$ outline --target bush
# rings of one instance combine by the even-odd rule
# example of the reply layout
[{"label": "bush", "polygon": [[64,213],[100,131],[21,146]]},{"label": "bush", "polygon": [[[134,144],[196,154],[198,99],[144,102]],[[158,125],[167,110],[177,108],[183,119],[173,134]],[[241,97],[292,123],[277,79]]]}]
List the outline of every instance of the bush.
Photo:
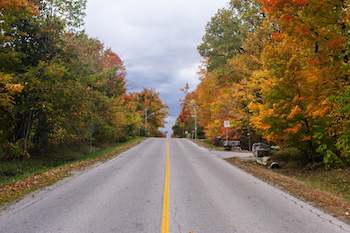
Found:
[{"label": "bush", "polygon": [[17,159],[23,158],[23,156],[25,156],[29,157],[28,153],[24,151],[24,142],[22,141],[18,141],[14,143],[8,142],[7,142],[0,144],[0,160],[4,160]]},{"label": "bush", "polygon": [[317,162],[313,163],[308,163],[306,166],[307,169],[312,170],[317,170],[319,168],[324,167],[324,163],[322,162]]},{"label": "bush", "polygon": [[298,148],[294,147],[286,147],[288,148],[283,148],[279,150],[275,150],[271,151],[272,156],[277,157],[282,160],[289,161],[296,160],[300,160],[301,156],[302,158],[302,154],[301,152]]}]

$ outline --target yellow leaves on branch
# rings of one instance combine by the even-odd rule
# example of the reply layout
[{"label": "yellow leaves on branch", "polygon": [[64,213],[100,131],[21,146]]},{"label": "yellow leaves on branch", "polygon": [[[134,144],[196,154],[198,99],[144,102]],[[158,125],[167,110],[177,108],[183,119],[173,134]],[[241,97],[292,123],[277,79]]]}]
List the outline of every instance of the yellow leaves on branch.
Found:
[{"label": "yellow leaves on branch", "polygon": [[36,9],[34,3],[32,3],[27,0],[3,0],[1,1],[0,2],[0,8],[6,11],[11,10],[17,10],[24,9],[28,9],[29,13],[33,14],[38,14],[39,12],[40,11]]},{"label": "yellow leaves on branch", "polygon": [[12,83],[13,77],[12,75],[6,74],[0,72],[0,106],[11,106],[12,102],[13,96],[16,92],[21,92],[24,87],[24,86],[20,84],[16,84]]},{"label": "yellow leaves on branch", "polygon": [[301,114],[302,112],[302,111],[298,105],[297,105],[293,107],[290,113],[287,117],[287,119],[294,119],[296,116]]},{"label": "yellow leaves on branch", "polygon": [[321,117],[327,114],[327,113],[330,109],[330,107],[326,105],[325,105],[322,107],[319,106],[321,105],[316,106],[312,104],[309,104],[307,107],[307,111],[312,118],[315,119],[319,117]]},{"label": "yellow leaves on branch", "polygon": [[283,131],[288,134],[294,134],[298,133],[301,128],[302,128],[302,124],[300,123],[295,124],[293,127],[292,127],[284,129]]}]

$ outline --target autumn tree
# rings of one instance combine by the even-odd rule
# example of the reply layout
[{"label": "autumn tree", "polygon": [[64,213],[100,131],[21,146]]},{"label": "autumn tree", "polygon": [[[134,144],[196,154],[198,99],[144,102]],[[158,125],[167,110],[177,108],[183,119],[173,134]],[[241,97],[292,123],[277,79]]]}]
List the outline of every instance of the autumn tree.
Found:
[{"label": "autumn tree", "polygon": [[89,137],[89,128],[91,124],[95,124],[94,143],[100,145],[124,141],[137,134],[137,127],[141,122],[141,118],[136,109],[136,103],[126,93],[126,72],[123,62],[120,57],[98,40],[91,38],[83,32],[79,32],[79,27],[82,25],[86,1],[69,0],[65,1],[36,1],[32,2],[18,1],[1,1],[1,27],[0,68],[0,106],[2,114],[0,128],[0,144],[8,142],[24,145],[24,151],[37,155],[42,155],[69,147],[86,143]]},{"label": "autumn tree", "polygon": [[155,89],[152,88],[150,89],[143,88],[143,91],[139,93],[132,93],[134,100],[136,103],[136,109],[143,118],[145,126],[147,122],[147,134],[153,136],[157,136],[161,135],[158,128],[165,128],[166,118],[169,113],[167,109],[170,107],[163,103],[159,97],[159,93],[155,92]]},{"label": "autumn tree", "polygon": [[230,120],[231,124],[229,135],[230,139],[239,139],[248,147],[248,140],[247,135],[251,133],[249,129],[249,116],[250,112],[248,105],[251,99],[257,97],[259,87],[251,78],[254,72],[260,69],[262,65],[260,57],[263,48],[262,44],[266,37],[265,27],[263,26],[265,15],[261,13],[261,3],[254,1],[244,1],[234,0],[229,2],[228,6],[217,13],[207,25],[203,42],[198,48],[199,53],[203,56],[204,64],[200,69],[199,73],[201,82],[196,89],[198,100],[200,104],[199,111],[200,120],[208,138],[213,141],[216,136],[226,137],[226,131],[223,125],[223,120]]},{"label": "autumn tree", "polygon": [[215,77],[218,84],[225,85],[228,83],[236,82],[240,80],[242,76],[238,76],[234,66],[227,65],[228,61],[238,54],[242,54],[246,51],[243,44],[247,37],[261,22],[263,17],[260,13],[260,3],[253,0],[245,1],[231,0],[226,8],[219,9],[217,13],[206,26],[206,32],[203,38],[203,43],[197,47],[197,49],[201,56],[208,60],[207,65],[208,72],[212,72]]},{"label": "autumn tree", "polygon": [[331,156],[335,161],[340,154],[335,147],[339,133],[339,127],[343,117],[339,113],[338,105],[328,97],[336,95],[348,85],[348,70],[342,68],[346,61],[341,57],[345,42],[341,31],[344,26],[344,1],[319,1],[315,0],[305,1],[267,1],[261,0],[263,7],[263,12],[267,14],[271,23],[278,25],[277,30],[271,32],[271,40],[266,40],[264,44],[263,59],[263,71],[256,77],[263,77],[262,82],[262,102],[252,104],[255,113],[254,124],[271,141],[284,145],[293,145],[302,149],[311,162],[322,159],[326,163]]}]

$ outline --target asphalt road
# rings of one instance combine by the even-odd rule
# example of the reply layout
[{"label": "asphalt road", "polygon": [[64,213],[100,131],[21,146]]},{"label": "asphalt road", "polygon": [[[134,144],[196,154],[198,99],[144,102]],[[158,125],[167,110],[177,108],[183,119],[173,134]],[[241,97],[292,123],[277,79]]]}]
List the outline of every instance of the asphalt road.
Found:
[{"label": "asphalt road", "polygon": [[[218,155],[185,139],[169,139],[169,161],[167,157],[167,139],[159,139],[151,138],[113,159],[42,191],[29,195],[23,200],[11,206],[0,214],[0,232],[40,233],[59,232],[77,233],[102,232],[162,232],[162,226],[167,225],[168,232],[203,233],[247,232],[251,233],[260,232],[277,233],[308,232],[326,233],[335,232],[350,232],[350,226],[242,171],[226,162]],[[167,160],[169,176],[166,178]],[[166,204],[169,210],[164,212]]]}]

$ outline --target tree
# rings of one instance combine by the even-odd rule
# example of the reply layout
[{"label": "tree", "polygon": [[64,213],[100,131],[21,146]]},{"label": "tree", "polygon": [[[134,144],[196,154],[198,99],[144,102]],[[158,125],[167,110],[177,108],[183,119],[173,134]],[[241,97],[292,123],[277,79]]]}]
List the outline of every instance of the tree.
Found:
[{"label": "tree", "polygon": [[155,92],[154,88],[149,89],[143,88],[143,91],[139,93],[132,93],[134,100],[136,103],[136,109],[139,113],[144,119],[145,125],[147,121],[147,128],[150,135],[157,136],[161,135],[157,128],[164,128],[166,121],[166,116],[170,113],[166,109],[170,108],[165,104],[164,105],[159,97],[159,93]]},{"label": "tree", "polygon": [[269,17],[269,21],[278,26],[277,30],[271,33],[271,40],[265,41],[262,59],[264,69],[257,77],[265,77],[262,82],[264,90],[261,94],[263,102],[251,104],[255,114],[254,124],[271,141],[284,145],[291,145],[301,148],[309,158],[310,162],[320,159],[319,154],[326,158],[330,150],[336,156],[337,152],[335,146],[338,137],[335,128],[339,121],[336,103],[329,98],[345,88],[348,84],[347,77],[347,70],[342,69],[343,61],[340,56],[344,47],[344,37],[341,33],[345,14],[342,9],[343,1],[268,1],[262,0],[263,10]]},{"label": "tree", "polygon": [[197,49],[202,57],[208,59],[207,68],[209,72],[213,72],[217,83],[223,85],[230,83],[239,81],[242,78],[236,74],[235,68],[227,64],[229,60],[238,54],[244,53],[246,51],[243,45],[244,42],[247,38],[248,34],[254,31],[257,26],[261,23],[263,17],[260,13],[260,4],[253,0],[245,1],[231,0],[227,8],[219,9],[217,13],[206,26],[206,33],[203,37],[203,43],[197,47]]},{"label": "tree", "polygon": [[[85,33],[74,30],[81,24],[86,1],[73,1],[35,1],[36,4],[25,1],[3,1],[1,6],[4,13],[1,16],[4,21],[1,25],[2,29],[1,39],[4,46],[0,47],[0,53],[5,56],[0,58],[1,71],[0,82],[1,111],[5,114],[1,117],[0,136],[1,143],[9,141],[15,143],[24,140],[24,149],[33,154],[40,155],[46,154],[51,150],[87,141],[89,134],[89,126],[95,122],[95,131],[94,138],[95,144],[106,144],[124,140],[136,134],[137,126],[141,120],[140,116],[135,112],[135,104],[128,100],[125,94],[126,90],[125,83],[126,72],[122,60],[112,50],[96,39],[89,38]],[[11,62],[7,62],[7,57],[12,58]]]}]

